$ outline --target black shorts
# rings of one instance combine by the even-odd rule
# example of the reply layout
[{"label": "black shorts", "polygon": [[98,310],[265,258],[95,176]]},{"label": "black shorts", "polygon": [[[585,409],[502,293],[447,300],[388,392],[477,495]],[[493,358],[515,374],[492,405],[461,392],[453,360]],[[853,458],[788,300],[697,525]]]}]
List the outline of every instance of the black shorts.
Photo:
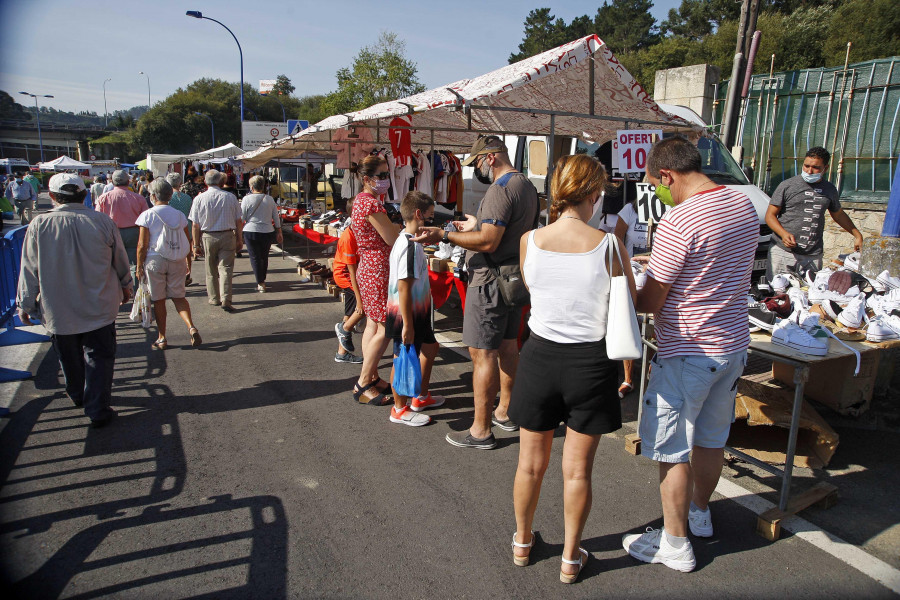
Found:
[{"label": "black shorts", "polygon": [[[421,351],[422,345],[436,343],[435,335],[429,318],[414,321],[414,344],[417,354]],[[396,335],[392,332],[389,334],[393,342],[394,355],[397,356],[402,344],[402,329]]]},{"label": "black shorts", "polygon": [[574,431],[588,435],[598,435],[616,431],[622,427],[621,407],[617,391],[617,364],[608,358],[604,339],[598,342],[561,344],[544,339],[532,333],[521,351],[509,409],[509,417],[523,428],[534,431],[554,431],[562,421]]},{"label": "black shorts", "polygon": [[356,310],[357,306],[356,298],[352,288],[342,288],[341,291],[343,299],[344,309],[344,313],[347,318],[351,317]]}]

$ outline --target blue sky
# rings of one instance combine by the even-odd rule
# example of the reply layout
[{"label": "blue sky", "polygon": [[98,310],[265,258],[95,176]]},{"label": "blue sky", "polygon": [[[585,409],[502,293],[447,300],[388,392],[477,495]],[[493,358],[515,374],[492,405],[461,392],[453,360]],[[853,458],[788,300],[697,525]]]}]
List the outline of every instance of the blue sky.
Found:
[{"label": "blue sky", "polygon": [[[244,48],[244,79],[256,88],[260,79],[270,79],[284,72],[296,86],[295,95],[326,93],[335,89],[335,71],[350,64],[361,47],[374,43],[383,29],[395,32],[407,43],[407,56],[418,64],[419,78],[429,88],[485,73],[506,64],[509,53],[516,51],[523,34],[523,21],[531,9],[552,4],[553,14],[568,21],[584,13],[592,16],[602,1],[559,0],[533,3],[522,0],[433,2],[411,2],[347,0],[308,1],[154,0],[0,0],[0,89],[28,102],[18,91],[55,95],[48,105],[64,110],[91,110],[103,114],[103,82],[107,77],[107,102],[109,112],[147,103],[147,80],[139,71],[149,74],[151,98],[154,103],[201,77],[239,81],[239,58],[236,44],[227,31],[214,22],[186,17],[185,10],[198,10],[230,27]],[[681,0],[656,0],[652,13],[660,22]]]}]

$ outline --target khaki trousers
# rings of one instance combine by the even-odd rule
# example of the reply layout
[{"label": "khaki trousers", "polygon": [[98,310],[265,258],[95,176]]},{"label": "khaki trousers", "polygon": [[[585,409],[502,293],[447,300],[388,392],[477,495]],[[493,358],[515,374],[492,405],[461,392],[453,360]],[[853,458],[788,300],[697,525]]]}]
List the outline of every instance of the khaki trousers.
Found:
[{"label": "khaki trousers", "polygon": [[227,231],[203,232],[201,240],[205,257],[206,269],[206,284],[209,301],[220,302],[226,306],[231,305],[232,299],[232,283],[234,262],[236,250],[236,239],[234,230]]}]

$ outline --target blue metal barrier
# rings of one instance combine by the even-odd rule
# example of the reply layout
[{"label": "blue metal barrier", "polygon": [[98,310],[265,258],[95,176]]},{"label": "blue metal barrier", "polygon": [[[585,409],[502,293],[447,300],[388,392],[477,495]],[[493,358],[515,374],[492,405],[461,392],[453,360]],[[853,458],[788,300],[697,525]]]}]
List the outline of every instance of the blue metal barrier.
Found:
[{"label": "blue metal barrier", "polygon": [[[17,325],[22,326],[16,314],[16,299],[18,280],[21,264],[22,249],[27,226],[21,226],[13,229],[0,239],[0,328],[6,328],[0,334],[0,347],[28,343],[50,341],[48,336],[29,332],[16,330]],[[0,367],[0,381],[12,381],[30,378],[32,374],[28,371],[22,371]]]}]

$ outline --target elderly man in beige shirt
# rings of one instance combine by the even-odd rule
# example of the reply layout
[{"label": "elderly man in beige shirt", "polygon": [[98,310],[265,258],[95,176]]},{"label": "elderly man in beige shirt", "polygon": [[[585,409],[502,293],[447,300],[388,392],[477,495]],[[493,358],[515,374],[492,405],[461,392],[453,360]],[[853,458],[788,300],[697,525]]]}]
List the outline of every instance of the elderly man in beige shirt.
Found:
[{"label": "elderly man in beige shirt", "polygon": [[56,208],[36,217],[29,226],[24,240],[17,296],[18,315],[24,324],[31,324],[31,316],[40,316],[49,332],[65,378],[66,393],[76,406],[82,406],[93,427],[104,427],[117,414],[110,407],[116,348],[115,320],[121,304],[128,301],[132,295],[133,283],[126,251],[115,223],[106,215],[90,209],[83,204],[87,191],[80,176],[62,173],[50,178],[49,191]]}]

